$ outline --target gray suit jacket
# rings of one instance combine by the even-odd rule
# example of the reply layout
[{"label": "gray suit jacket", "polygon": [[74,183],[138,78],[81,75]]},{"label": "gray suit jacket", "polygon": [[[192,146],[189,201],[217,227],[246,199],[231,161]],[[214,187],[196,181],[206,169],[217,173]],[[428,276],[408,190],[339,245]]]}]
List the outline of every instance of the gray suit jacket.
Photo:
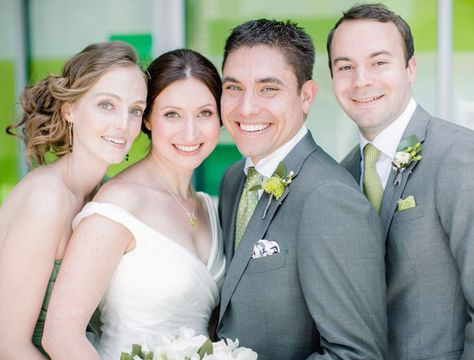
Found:
[{"label": "gray suit jacket", "polygon": [[[474,294],[474,132],[448,122],[433,118],[418,106],[404,133],[404,138],[414,134],[422,141],[422,160],[414,164],[404,175],[400,184],[394,187],[395,171],[391,173],[385,190],[380,214],[385,228],[387,253],[386,260],[389,339],[389,358],[398,360],[409,359],[434,359],[439,360],[474,359],[474,328],[472,321]],[[360,177],[360,152],[358,146],[341,162],[358,181]],[[410,195],[415,197],[416,207],[397,212],[397,200]]]},{"label": "gray suit jacket", "polygon": [[[235,217],[245,178],[243,170],[244,161],[237,162],[224,175],[220,191],[219,211],[222,224],[228,268],[222,291],[218,335],[222,338],[238,338],[241,345],[254,349],[259,355],[259,360],[322,359],[383,359],[386,355],[386,331],[384,255],[385,251],[380,221],[350,175],[321,149],[315,143],[309,132],[283,160],[288,172],[294,171],[296,176],[278,201],[273,199],[265,217],[263,215],[268,199],[268,193],[262,196],[234,255]],[[259,238],[276,241],[282,251],[271,256],[252,259],[253,246]]]}]

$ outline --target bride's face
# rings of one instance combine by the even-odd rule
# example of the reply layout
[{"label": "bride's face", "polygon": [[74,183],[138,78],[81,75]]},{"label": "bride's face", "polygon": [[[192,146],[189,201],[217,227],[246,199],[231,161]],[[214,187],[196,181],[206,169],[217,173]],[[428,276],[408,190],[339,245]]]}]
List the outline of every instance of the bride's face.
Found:
[{"label": "bride's face", "polygon": [[192,170],[199,166],[202,162],[213,150],[217,144],[220,130],[220,124],[216,101],[210,91],[204,83],[193,78],[189,78],[173,82],[160,93],[154,101],[153,109],[148,120],[145,125],[151,132],[153,151],[158,159],[166,162],[170,165]]}]

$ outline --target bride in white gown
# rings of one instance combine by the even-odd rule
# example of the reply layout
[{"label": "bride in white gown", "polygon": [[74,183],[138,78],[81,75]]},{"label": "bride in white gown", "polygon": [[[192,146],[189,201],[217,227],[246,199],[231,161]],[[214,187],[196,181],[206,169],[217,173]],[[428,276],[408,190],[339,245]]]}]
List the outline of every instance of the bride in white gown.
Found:
[{"label": "bride in white gown", "polygon": [[[190,185],[193,170],[210,154],[217,144],[220,129],[219,108],[221,85],[217,70],[205,57],[191,50],[176,50],[159,56],[147,69],[150,78],[143,131],[152,139],[151,151],[145,158],[127,169],[105,184],[91,203],[87,204],[73,222],[74,232],[62,264],[50,302],[45,328],[44,345],[51,358],[84,359],[119,359],[121,351],[130,351],[132,343],[147,344],[152,350],[161,335],[178,333],[182,326],[196,330],[197,334],[207,335],[211,313],[219,303],[219,288],[223,280],[225,267],[219,223],[211,198],[206,193],[196,193]],[[84,334],[88,322],[97,305],[101,311],[102,335],[95,349]],[[109,141],[121,147],[121,140],[112,133],[100,134],[98,141]],[[114,117],[113,97],[107,110]]]}]

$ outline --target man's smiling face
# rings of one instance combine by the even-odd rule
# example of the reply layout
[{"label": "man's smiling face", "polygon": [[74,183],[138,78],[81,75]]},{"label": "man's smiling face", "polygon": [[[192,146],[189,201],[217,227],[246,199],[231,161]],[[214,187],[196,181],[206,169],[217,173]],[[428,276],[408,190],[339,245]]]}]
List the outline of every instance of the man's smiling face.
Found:
[{"label": "man's smiling face", "polygon": [[[299,92],[296,75],[279,49],[263,45],[250,47],[242,47],[230,53],[226,60],[223,70],[223,92],[221,102],[221,109],[223,122],[226,128],[236,143],[241,153],[249,157],[255,163],[269,155],[292,138],[298,131],[304,123],[305,116],[309,111],[315,93],[313,80],[305,82]],[[309,94],[307,89],[312,86],[314,91]]]},{"label": "man's smiling face", "polygon": [[415,57],[411,58],[406,67],[404,45],[402,37],[396,26],[390,22],[384,23],[372,20],[350,20],[342,22],[335,31],[331,46],[331,60],[333,71],[333,88],[337,99],[341,107],[358,126],[361,132],[367,139],[371,140],[400,116],[412,96],[411,86],[415,79]]}]

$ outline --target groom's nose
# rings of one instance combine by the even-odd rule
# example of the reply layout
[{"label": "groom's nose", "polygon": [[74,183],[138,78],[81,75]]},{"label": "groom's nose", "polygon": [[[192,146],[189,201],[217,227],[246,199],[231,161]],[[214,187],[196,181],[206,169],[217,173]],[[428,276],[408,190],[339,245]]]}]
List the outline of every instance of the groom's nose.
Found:
[{"label": "groom's nose", "polygon": [[258,100],[256,94],[252,91],[244,91],[240,99],[238,106],[239,111],[240,115],[244,117],[248,117],[255,114],[259,112],[259,107]]}]

